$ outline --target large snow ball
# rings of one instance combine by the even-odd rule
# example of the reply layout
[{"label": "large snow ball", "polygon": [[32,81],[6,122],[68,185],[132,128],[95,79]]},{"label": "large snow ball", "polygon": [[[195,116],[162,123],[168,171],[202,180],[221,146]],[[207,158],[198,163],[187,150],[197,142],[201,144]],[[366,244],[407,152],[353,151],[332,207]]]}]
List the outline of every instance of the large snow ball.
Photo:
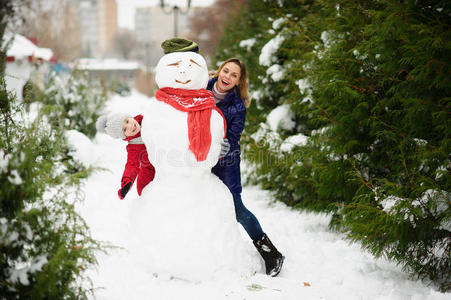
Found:
[{"label": "large snow ball", "polygon": [[187,120],[187,113],[181,112],[175,109],[171,106],[163,102],[152,99],[148,102],[148,106],[143,111],[144,118],[142,124],[142,139],[146,145],[150,160],[156,169],[156,176],[168,176],[172,177],[175,174],[199,172],[205,172],[210,173],[211,168],[217,163],[221,147],[220,143],[224,136],[224,122],[222,116],[215,110],[212,111],[210,122],[211,144],[209,152],[206,160],[199,162],[196,158],[192,151],[189,150],[189,144]]},{"label": "large snow ball", "polygon": [[159,88],[169,87],[174,88],[186,89],[190,90],[206,88],[209,80],[207,64],[204,58],[200,54],[193,52],[174,52],[163,56],[158,63],[156,69],[156,75],[155,80]]}]

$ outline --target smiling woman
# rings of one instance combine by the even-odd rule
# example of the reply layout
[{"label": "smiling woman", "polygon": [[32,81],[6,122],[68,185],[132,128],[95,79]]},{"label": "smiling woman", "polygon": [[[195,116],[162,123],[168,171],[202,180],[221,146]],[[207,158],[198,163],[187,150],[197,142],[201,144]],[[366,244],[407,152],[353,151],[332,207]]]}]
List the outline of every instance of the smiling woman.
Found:
[{"label": "smiling woman", "polygon": [[209,82],[207,89],[212,91],[217,108],[220,109],[226,121],[227,129],[226,135],[230,148],[224,157],[213,167],[212,172],[222,180],[224,184],[228,187],[233,197],[237,221],[243,226],[246,231],[264,260],[266,269],[266,274],[273,276],[277,276],[281,270],[283,263],[285,257],[279,252],[265,233],[264,233],[258,220],[253,213],[246,208],[241,197],[242,190],[240,168],[241,154],[239,142],[244,128],[246,113],[246,109],[250,104],[247,79],[247,71],[245,63],[236,58],[230,58],[223,63],[216,72],[214,76]]},{"label": "smiling woman", "polygon": [[234,87],[238,85],[240,78],[241,73],[241,69],[240,66],[235,63],[231,62],[230,62],[226,64],[220,70],[219,74],[218,75],[218,80],[216,84],[216,88],[217,88],[219,92],[223,93],[227,92]]}]

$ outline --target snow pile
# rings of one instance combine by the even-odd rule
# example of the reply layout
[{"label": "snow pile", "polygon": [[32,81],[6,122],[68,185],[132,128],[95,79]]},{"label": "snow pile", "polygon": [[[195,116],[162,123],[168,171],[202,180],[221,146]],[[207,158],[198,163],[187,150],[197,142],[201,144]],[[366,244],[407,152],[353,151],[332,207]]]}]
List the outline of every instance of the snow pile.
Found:
[{"label": "snow pile", "polygon": [[70,150],[69,154],[73,156],[77,160],[81,162],[84,166],[88,168],[95,165],[95,164],[98,159],[99,154],[94,152],[92,148],[93,148],[91,140],[85,135],[75,130],[70,130],[64,133],[68,141]]}]

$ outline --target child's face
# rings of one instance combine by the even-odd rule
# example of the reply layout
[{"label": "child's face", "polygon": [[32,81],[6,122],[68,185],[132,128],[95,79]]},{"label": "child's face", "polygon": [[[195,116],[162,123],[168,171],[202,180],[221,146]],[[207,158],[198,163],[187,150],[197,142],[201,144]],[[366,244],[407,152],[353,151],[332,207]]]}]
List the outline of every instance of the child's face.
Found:
[{"label": "child's face", "polygon": [[133,136],[140,132],[141,127],[139,123],[133,118],[129,117],[130,118],[126,118],[123,122],[122,127],[124,134],[124,135],[128,137]]}]

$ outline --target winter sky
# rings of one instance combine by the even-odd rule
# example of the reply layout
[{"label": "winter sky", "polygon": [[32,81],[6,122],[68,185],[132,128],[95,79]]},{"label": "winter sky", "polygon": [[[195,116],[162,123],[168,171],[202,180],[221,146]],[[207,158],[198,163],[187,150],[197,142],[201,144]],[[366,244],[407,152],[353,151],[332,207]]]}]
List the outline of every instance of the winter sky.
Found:
[{"label": "winter sky", "polygon": [[[132,29],[134,26],[134,12],[136,7],[140,7],[151,6],[159,5],[160,0],[116,0],[118,7],[118,21],[119,27]],[[191,0],[191,6],[208,6],[214,3],[216,0]],[[188,0],[164,0],[167,5],[177,5],[181,7],[186,7]]]}]

